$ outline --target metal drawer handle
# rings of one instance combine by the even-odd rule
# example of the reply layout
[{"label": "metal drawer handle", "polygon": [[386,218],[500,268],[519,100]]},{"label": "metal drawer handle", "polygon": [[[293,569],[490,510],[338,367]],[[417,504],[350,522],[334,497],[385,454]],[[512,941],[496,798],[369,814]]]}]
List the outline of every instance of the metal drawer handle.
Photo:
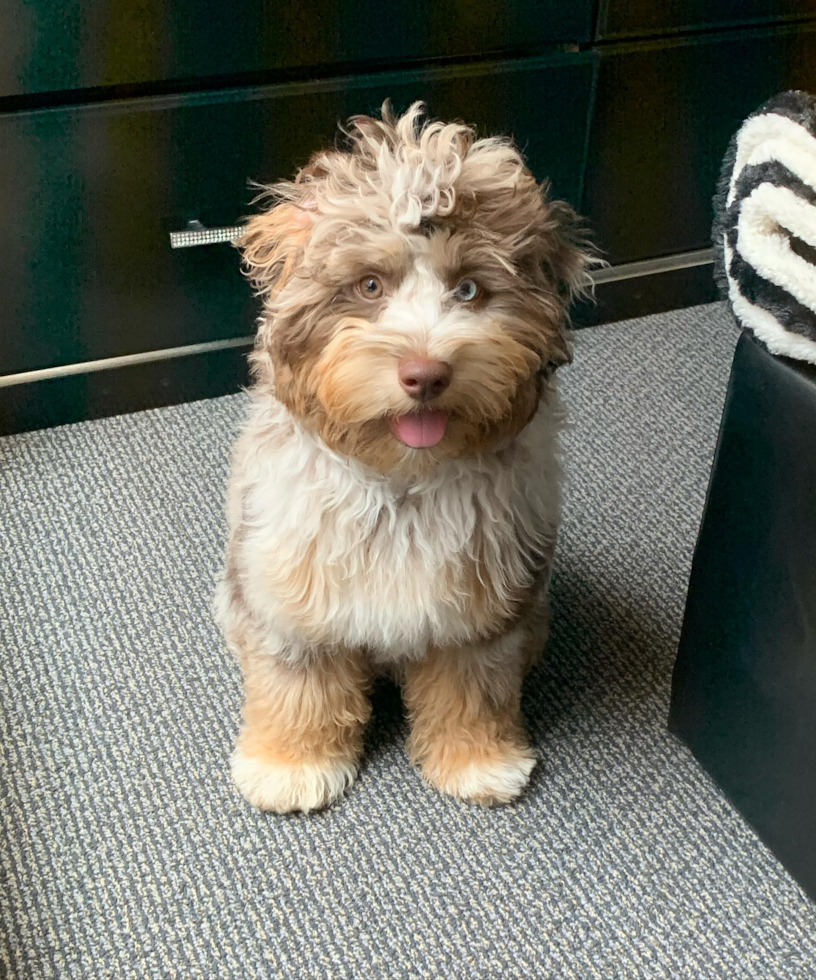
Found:
[{"label": "metal drawer handle", "polygon": [[244,226],[231,226],[211,228],[206,228],[199,220],[189,221],[186,230],[170,232],[170,244],[172,249],[186,248],[212,244],[231,242],[237,241],[243,234]]}]

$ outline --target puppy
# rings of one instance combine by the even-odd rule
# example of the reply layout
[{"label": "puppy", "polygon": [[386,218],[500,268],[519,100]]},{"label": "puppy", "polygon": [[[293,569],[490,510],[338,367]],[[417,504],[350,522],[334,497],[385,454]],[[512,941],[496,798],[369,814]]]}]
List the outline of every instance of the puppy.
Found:
[{"label": "puppy", "polygon": [[358,116],[348,122],[346,148],[317,153],[295,179],[267,188],[271,206],[248,221],[241,243],[246,268],[265,304],[252,356],[252,406],[235,451],[228,504],[231,540],[216,603],[218,618],[246,678],[243,724],[231,764],[234,781],[251,804],[277,812],[314,810],[335,801],[353,781],[359,764],[372,674],[387,669],[400,680],[411,725],[408,752],[432,786],[461,800],[488,805],[508,802],[520,794],[536,761],[519,714],[522,678],[545,641],[548,580],[559,515],[558,407],[553,370],[571,359],[565,328],[570,298],[587,287],[590,258],[571,208],[548,198],[508,139],[479,139],[465,124],[422,123],[420,103],[397,119],[386,102],[380,119]]}]

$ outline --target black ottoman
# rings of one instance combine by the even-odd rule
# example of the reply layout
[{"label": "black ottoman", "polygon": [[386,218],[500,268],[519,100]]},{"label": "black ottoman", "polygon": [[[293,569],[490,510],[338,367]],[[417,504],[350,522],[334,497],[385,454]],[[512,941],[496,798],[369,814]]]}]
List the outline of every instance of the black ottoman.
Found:
[{"label": "black ottoman", "polygon": [[816,898],[816,367],[773,355],[749,333],[742,333],[735,355],[704,515],[693,563],[687,605],[673,681],[669,724],[775,854],[812,897]]}]

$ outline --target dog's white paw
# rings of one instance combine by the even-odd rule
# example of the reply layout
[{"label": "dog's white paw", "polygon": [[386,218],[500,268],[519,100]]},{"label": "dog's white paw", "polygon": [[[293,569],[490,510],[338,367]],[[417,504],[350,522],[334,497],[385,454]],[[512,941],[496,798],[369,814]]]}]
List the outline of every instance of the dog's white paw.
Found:
[{"label": "dog's white paw", "polygon": [[344,793],[356,778],[357,768],[355,762],[348,759],[337,759],[297,764],[267,761],[261,758],[246,755],[238,747],[232,756],[231,769],[233,780],[245,798],[259,809],[281,813],[297,811],[307,812],[328,806]]},{"label": "dog's white paw", "polygon": [[467,802],[488,806],[509,803],[520,795],[529,781],[530,775],[536,763],[536,754],[527,746],[502,746],[502,748],[484,755],[475,756],[466,761],[460,759],[457,764],[423,768],[425,777],[438,788],[448,794]]}]

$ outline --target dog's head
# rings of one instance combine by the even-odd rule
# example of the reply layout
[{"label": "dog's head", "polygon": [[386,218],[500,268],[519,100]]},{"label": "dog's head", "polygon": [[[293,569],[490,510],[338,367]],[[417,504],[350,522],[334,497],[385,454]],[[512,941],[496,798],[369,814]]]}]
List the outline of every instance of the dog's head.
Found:
[{"label": "dog's head", "polygon": [[548,373],[571,358],[565,330],[570,299],[587,286],[589,262],[572,208],[549,200],[510,141],[479,138],[463,124],[420,123],[421,104],[396,119],[386,102],[380,119],[355,116],[348,125],[348,149],[318,152],[294,180],[267,189],[274,205],[249,221],[240,243],[248,271],[265,302],[252,366],[259,384],[273,386],[277,397],[332,448],[385,472],[423,473],[442,459],[477,454],[517,434],[535,413]]}]

